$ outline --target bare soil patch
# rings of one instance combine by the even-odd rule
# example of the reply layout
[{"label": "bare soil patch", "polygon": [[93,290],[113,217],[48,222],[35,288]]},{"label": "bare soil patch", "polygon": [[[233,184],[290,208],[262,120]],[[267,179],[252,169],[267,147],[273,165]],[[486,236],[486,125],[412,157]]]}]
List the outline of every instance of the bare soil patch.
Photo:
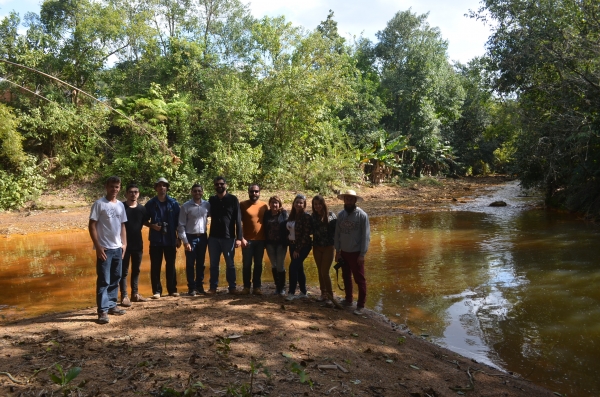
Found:
[{"label": "bare soil patch", "polygon": [[[515,374],[503,373],[432,344],[423,336],[413,335],[403,325],[394,323],[372,311],[356,317],[350,308],[340,309],[328,307],[314,299],[315,293],[307,299],[289,302],[272,295],[273,285],[266,283],[264,296],[233,296],[224,291],[212,297],[168,297],[143,303],[134,303],[124,316],[111,316],[109,325],[97,325],[95,308],[38,317],[4,324],[0,332],[0,395],[5,396],[240,396],[261,395],[284,396],[391,396],[436,397],[461,395],[478,396],[554,396],[551,392],[534,385]],[[471,178],[434,183],[364,188],[358,191],[366,200],[360,205],[372,216],[435,210],[452,201],[466,201],[483,188],[504,183],[504,178]],[[79,205],[42,211],[33,210],[0,214],[0,232],[4,235],[63,231],[86,228],[90,202],[67,195],[61,202],[82,200]],[[51,379],[52,374],[61,379],[57,364],[66,372],[75,367],[81,368],[80,375],[62,387]],[[289,206],[295,192],[279,192]],[[330,196],[333,209],[341,209],[341,203]],[[271,194],[263,191],[263,199]]]}]

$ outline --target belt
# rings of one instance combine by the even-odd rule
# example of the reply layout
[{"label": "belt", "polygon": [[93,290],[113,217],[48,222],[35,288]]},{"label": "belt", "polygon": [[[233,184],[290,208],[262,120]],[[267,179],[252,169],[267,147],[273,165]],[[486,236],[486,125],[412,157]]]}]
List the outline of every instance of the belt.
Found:
[{"label": "belt", "polygon": [[206,233],[197,234],[187,233],[186,232],[186,236],[195,237],[193,238],[200,237],[206,236]]}]

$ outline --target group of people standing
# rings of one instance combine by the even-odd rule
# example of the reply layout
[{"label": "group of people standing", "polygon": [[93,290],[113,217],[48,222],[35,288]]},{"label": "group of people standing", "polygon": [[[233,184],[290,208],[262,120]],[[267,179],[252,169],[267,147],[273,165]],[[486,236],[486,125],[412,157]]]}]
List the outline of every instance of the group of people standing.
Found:
[{"label": "group of people standing", "polygon": [[[321,295],[317,300],[333,304],[333,290],[329,272],[334,259],[341,264],[345,295],[344,305],[353,306],[353,276],[358,288],[358,299],[355,314],[361,314],[366,300],[366,286],[364,262],[370,239],[369,219],[366,213],[355,204],[363,199],[350,190],[338,196],[344,203],[344,209],[337,216],[329,210],[324,198],[318,194],[312,200],[312,214],[306,212],[307,198],[299,193],[295,198],[289,215],[283,207],[282,199],[272,196],[267,203],[260,200],[260,185],[254,184],[248,187],[248,199],[240,203],[237,197],[228,193],[226,179],[221,176],[214,178],[215,194],[207,201],[202,199],[204,191],[200,184],[194,184],[191,189],[191,199],[180,206],[176,200],[168,195],[170,183],[164,178],[159,178],[153,186],[157,194],[144,205],[138,203],[139,187],[133,183],[126,187],[126,202],[116,200],[121,186],[120,178],[113,176],[106,181],[106,195],[92,205],[88,229],[96,250],[97,264],[96,296],[98,309],[98,323],[109,323],[109,315],[123,315],[126,311],[117,306],[119,289],[121,293],[121,306],[128,307],[134,302],[148,301],[138,291],[139,277],[143,251],[142,230],[144,226],[149,228],[149,246],[152,299],[160,299],[163,293],[160,277],[163,259],[165,263],[167,294],[178,297],[175,264],[177,250],[182,244],[185,248],[188,295],[193,296],[200,294],[213,295],[217,293],[220,258],[224,257],[229,294],[239,295],[262,295],[262,279],[263,259],[265,250],[271,263],[276,295],[285,295],[287,300],[305,298],[307,294],[304,261],[312,249],[318,270]],[[235,249],[242,247],[243,290],[237,290],[234,260]],[[204,289],[204,263],[207,250],[209,254],[210,277],[208,291]],[[288,272],[289,282],[286,295],[286,278],[285,260],[288,249],[291,257]],[[131,298],[127,291],[127,278],[131,263]],[[208,228],[210,216],[210,234]]]}]

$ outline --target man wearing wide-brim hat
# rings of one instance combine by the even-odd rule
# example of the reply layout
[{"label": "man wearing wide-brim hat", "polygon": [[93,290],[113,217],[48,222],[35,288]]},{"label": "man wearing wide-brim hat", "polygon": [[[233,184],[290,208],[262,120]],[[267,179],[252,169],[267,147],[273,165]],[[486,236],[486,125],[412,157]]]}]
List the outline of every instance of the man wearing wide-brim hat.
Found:
[{"label": "man wearing wide-brim hat", "polygon": [[367,291],[364,264],[364,259],[367,252],[370,240],[370,228],[368,216],[362,209],[356,206],[356,203],[362,201],[362,197],[358,196],[354,190],[347,190],[336,197],[344,202],[344,210],[338,213],[334,239],[334,244],[336,251],[336,262],[343,258],[342,272],[345,289],[345,306],[353,306],[353,287],[352,278],[353,276],[359,291],[358,295],[357,308],[353,313],[358,315],[362,314],[365,304]]}]

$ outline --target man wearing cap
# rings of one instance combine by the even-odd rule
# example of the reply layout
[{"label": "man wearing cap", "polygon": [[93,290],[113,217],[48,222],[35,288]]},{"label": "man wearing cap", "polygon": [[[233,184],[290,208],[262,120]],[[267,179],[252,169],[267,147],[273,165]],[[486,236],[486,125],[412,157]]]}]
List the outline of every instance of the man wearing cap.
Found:
[{"label": "man wearing cap", "polygon": [[368,216],[362,209],[356,206],[357,201],[362,201],[361,197],[357,195],[355,191],[349,189],[343,194],[338,195],[338,199],[344,200],[344,210],[338,213],[334,239],[334,244],[336,251],[336,262],[343,258],[342,272],[345,289],[345,304],[352,307],[353,297],[352,291],[353,287],[352,276],[357,284],[359,292],[358,295],[357,308],[353,313],[358,315],[362,314],[366,299],[366,294],[367,290],[364,267],[364,258],[368,249],[370,238],[370,228]]},{"label": "man wearing cap", "polygon": [[234,263],[234,258],[235,248],[240,247],[243,237],[240,208],[239,202],[236,196],[232,195],[227,192],[227,184],[225,178],[221,176],[214,177],[214,184],[216,195],[209,197],[211,223],[208,243],[208,247],[210,262],[210,288],[207,294],[212,295],[216,294],[217,290],[219,273],[219,264],[222,253],[226,264],[226,278],[230,294],[236,294],[236,271]]},{"label": "man wearing cap", "polygon": [[202,199],[203,189],[201,185],[196,182],[191,189],[192,199],[186,202],[182,205],[179,217],[178,234],[185,248],[186,262],[186,274],[188,286],[188,296],[195,296],[199,293],[204,294],[203,282],[204,278],[204,265],[207,246],[207,217],[210,210],[210,206],[208,202]]},{"label": "man wearing cap", "polygon": [[145,205],[147,215],[145,225],[150,228],[149,235],[150,246],[149,249],[151,270],[152,298],[159,299],[163,291],[160,276],[163,257],[165,262],[167,289],[169,295],[174,297],[178,296],[175,266],[176,256],[176,250],[181,244],[181,240],[177,239],[176,231],[178,223],[180,208],[178,202],[173,198],[167,195],[170,184],[165,178],[161,177],[156,182],[154,186],[157,195],[148,201]]}]

